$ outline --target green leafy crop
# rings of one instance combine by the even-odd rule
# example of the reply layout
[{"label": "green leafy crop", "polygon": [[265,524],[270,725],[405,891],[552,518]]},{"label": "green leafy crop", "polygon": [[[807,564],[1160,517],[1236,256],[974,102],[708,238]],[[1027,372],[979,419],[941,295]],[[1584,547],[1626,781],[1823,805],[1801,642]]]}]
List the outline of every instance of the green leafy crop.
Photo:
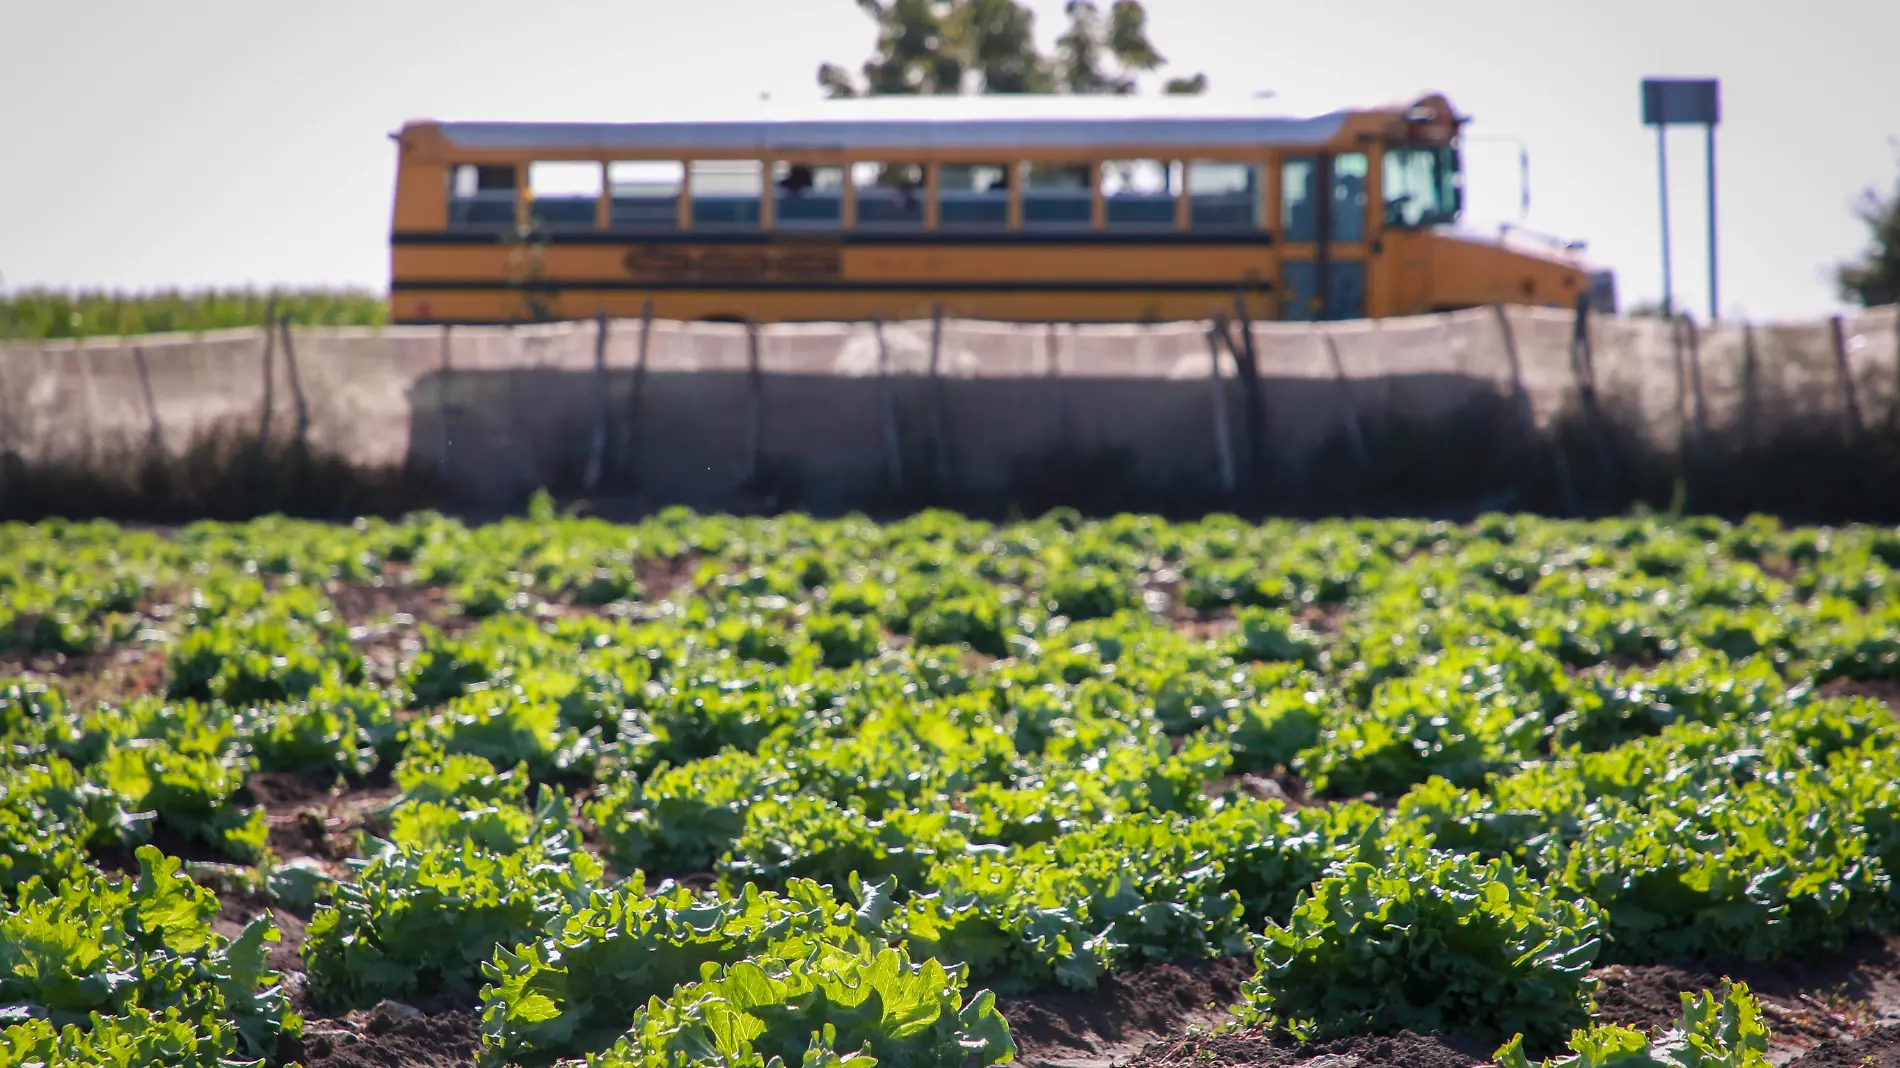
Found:
[{"label": "green leafy crop", "polygon": [[32,1018],[0,1029],[0,1068],[144,1068],[160,1064],[169,1068],[261,1068],[267,1062],[261,1057],[234,1057],[243,1044],[238,1027],[213,1013],[196,1017],[171,1005],[158,1014],[136,1006],[117,1016],[94,1012],[83,1024],[69,1023],[59,1028],[46,1019]]},{"label": "green leafy crop", "polygon": [[224,1020],[229,1028],[202,1032],[220,1057],[242,1052],[257,1058],[274,1049],[276,1034],[299,1023],[265,965],[267,946],[280,937],[268,918],[258,917],[233,940],[214,933],[211,923],[219,908],[215,895],[180,874],[182,863],[147,844],[138,848],[139,877],[108,877],[91,870],[69,876],[55,889],[31,878],[17,888],[12,907],[0,921],[0,1005],[18,1006],[56,1026],[91,1024],[93,1015],[122,1016],[141,1010],[191,1021]]},{"label": "green leafy crop", "polygon": [[112,747],[91,770],[93,780],[122,799],[127,808],[155,813],[160,825],[178,834],[212,846],[239,860],[254,860],[264,852],[267,838],[266,816],[261,808],[242,809],[228,802],[243,785],[248,762],[229,750],[221,755],[176,746],[163,740],[140,738]]},{"label": "green leafy crop", "polygon": [[219,699],[235,704],[297,700],[328,679],[352,684],[362,679],[363,663],[328,609],[292,591],[248,612],[216,619],[188,631],[170,657],[169,693],[171,697],[202,700]]},{"label": "green leafy crop", "polygon": [[1402,794],[1407,788],[1436,774],[1461,785],[1476,785],[1489,773],[1531,755],[1533,723],[1504,703],[1465,690],[1439,677],[1425,675],[1390,680],[1377,686],[1370,705],[1362,714],[1343,714],[1297,762],[1315,789],[1348,796],[1368,792],[1391,796]]},{"label": "green leafy crop", "polygon": [[793,1064],[823,1063],[839,1058],[897,1068],[985,1068],[1013,1060],[1015,1045],[987,990],[964,1000],[961,976],[933,959],[912,963],[904,950],[852,951],[821,945],[803,957],[761,957],[737,962],[663,1000],[655,998],[636,1014],[627,1035],[604,1053],[587,1058],[588,1068],[668,1068],[706,1062],[780,1068]]},{"label": "green leafy crop", "polygon": [[864,904],[856,909],[838,902],[828,889],[804,880],[792,880],[784,895],[762,892],[750,884],[735,896],[697,895],[679,887],[649,896],[638,878],[609,891],[596,891],[584,905],[548,926],[538,939],[498,951],[484,967],[483,1027],[489,1049],[512,1060],[580,1054],[603,1049],[620,1034],[639,1006],[699,980],[708,966],[727,966],[763,953],[794,954],[823,942],[839,943],[878,933],[889,909],[888,888],[861,887]]},{"label": "green leafy crop", "polygon": [[[1471,521],[1044,516],[998,523],[930,509],[904,518],[703,515],[672,507],[628,525],[563,512],[541,493],[525,515],[472,525],[435,513],[330,525],[278,517],[138,532],[95,521],[0,525],[0,645],[20,675],[0,682],[0,1044],[14,1060],[189,1063],[267,1059],[291,1018],[260,962],[265,926],[220,941],[209,917],[263,900],[313,914],[300,954],[321,1010],[480,992],[489,1061],[871,1068],[876,1061],[978,1068],[1002,1057],[1007,1038],[990,1005],[963,989],[1088,991],[1149,962],[1254,955],[1248,1014],[1314,1035],[1407,1027],[1523,1041],[1499,1057],[1573,1044],[1564,1065],[1757,1065],[1745,995],[1696,1005],[1676,1032],[1648,1036],[1588,1023],[1590,963],[1802,956],[1900,931],[1900,725],[1883,696],[1899,673],[1900,533],[1650,514],[1579,522],[1492,513]],[[107,878],[143,842],[189,857],[203,889],[173,877]]]},{"label": "green leafy crop", "polygon": [[1324,1037],[1361,1032],[1452,1030],[1501,1036],[1522,1032],[1534,1041],[1552,1040],[1585,1020],[1590,1006],[1585,974],[1601,949],[1602,910],[1590,902],[1571,901],[1535,881],[1510,862],[1413,849],[1380,865],[1354,862],[1315,883],[1284,925],[1269,920],[1257,958],[1261,973],[1248,985],[1249,1013],[1300,1033]]},{"label": "green leafy crop", "polygon": [[465,840],[425,850],[392,849],[366,862],[354,862],[353,878],[334,887],[332,904],[319,910],[307,927],[303,956],[318,995],[338,1005],[373,1004],[381,999],[410,997],[422,991],[476,989],[481,967],[500,946],[521,942],[554,918],[581,905],[602,873],[587,854],[554,855],[532,848],[505,855],[492,854]]},{"label": "green leafy crop", "polygon": [[1238,614],[1241,630],[1239,652],[1250,660],[1292,662],[1314,667],[1320,667],[1326,643],[1312,628],[1297,619],[1285,608],[1270,609],[1254,606],[1242,607]]},{"label": "green leafy crop", "polygon": [[1004,604],[997,598],[973,594],[932,603],[910,620],[909,635],[918,645],[967,645],[976,652],[994,656],[1004,656],[1007,627]]},{"label": "green leafy crop", "polygon": [[1758,1005],[1745,984],[1735,982],[1719,998],[1712,992],[1682,993],[1683,1023],[1652,1035],[1624,1025],[1602,1024],[1574,1031],[1568,1043],[1570,1054],[1532,1063],[1522,1051],[1524,1036],[1516,1036],[1493,1055],[1498,1068],[1767,1068],[1772,1063],[1767,1057],[1768,1033]]},{"label": "green leafy crop", "polygon": [[0,896],[30,878],[52,885],[79,869],[90,845],[131,841],[146,830],[146,821],[136,819],[121,807],[121,799],[108,790],[85,780],[67,760],[48,754],[42,763],[0,767]]}]

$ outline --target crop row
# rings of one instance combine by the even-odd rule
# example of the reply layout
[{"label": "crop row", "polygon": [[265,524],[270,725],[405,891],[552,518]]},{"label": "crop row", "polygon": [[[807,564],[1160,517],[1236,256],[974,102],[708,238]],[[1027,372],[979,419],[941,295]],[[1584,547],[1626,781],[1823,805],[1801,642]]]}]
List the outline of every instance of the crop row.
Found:
[{"label": "crop row", "polygon": [[[0,888],[9,898],[0,1000],[23,1019],[0,1035],[0,1063],[99,1055],[84,1033],[173,1058],[271,1060],[301,1017],[262,960],[268,920],[228,940],[207,927],[218,900],[193,879],[244,883],[310,918],[300,949],[308,1008],[331,1010],[456,990],[480,1001],[487,1055],[498,1063],[1002,1062],[1015,1047],[988,991],[1084,988],[1143,962],[1250,954],[1258,966],[1241,1017],[1301,1036],[1434,1028],[1496,1041],[1505,1064],[1570,1046],[1583,1059],[1683,1042],[1752,1064],[1764,1033],[1746,989],[1686,1004],[1681,1033],[1650,1036],[1592,1022],[1592,967],[1698,956],[1768,959],[1821,952],[1900,923],[1900,749],[1890,708],[1867,695],[1900,675],[1895,532],[1635,518],[1584,524],[1496,516],[1465,526],[1403,521],[1302,524],[1053,516],[1003,527],[930,512],[899,523],[702,517],[674,510],[632,527],[552,515],[543,503],[532,516],[473,529],[433,515],[340,527],[273,521],[138,534],[95,523],[0,527],[0,635],[15,656],[151,665],[0,683]],[[259,772],[313,777],[378,798],[345,863],[285,853],[247,787]]]}]

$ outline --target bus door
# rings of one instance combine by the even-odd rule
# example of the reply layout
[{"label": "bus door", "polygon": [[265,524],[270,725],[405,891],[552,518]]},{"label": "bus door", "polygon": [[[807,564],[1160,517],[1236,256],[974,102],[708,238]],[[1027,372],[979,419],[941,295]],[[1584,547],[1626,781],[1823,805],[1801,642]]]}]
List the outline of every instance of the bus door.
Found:
[{"label": "bus door", "polygon": [[1283,159],[1281,177],[1282,319],[1297,321],[1321,321],[1363,318],[1365,314],[1369,246],[1368,199],[1369,159],[1364,153],[1290,155]]}]

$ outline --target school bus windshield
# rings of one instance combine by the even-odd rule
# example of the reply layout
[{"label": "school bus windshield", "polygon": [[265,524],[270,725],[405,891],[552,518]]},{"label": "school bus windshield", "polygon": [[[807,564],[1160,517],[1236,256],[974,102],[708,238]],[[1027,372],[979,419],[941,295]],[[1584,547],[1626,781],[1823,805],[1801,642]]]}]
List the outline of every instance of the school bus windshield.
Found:
[{"label": "school bus windshield", "polygon": [[1445,225],[1455,222],[1462,210],[1462,177],[1457,150],[1450,146],[1422,146],[1392,145],[1384,153],[1383,194],[1386,226],[1416,228]]}]

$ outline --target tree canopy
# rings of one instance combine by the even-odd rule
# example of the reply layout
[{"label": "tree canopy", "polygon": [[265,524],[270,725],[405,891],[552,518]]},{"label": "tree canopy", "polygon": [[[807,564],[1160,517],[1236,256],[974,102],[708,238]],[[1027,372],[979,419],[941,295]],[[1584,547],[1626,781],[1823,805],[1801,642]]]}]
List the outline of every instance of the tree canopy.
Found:
[{"label": "tree canopy", "polygon": [[[1064,10],[1069,23],[1047,55],[1035,41],[1034,13],[1017,0],[856,0],[878,29],[875,49],[856,75],[833,63],[824,63],[817,72],[820,86],[832,97],[993,93],[1133,94],[1142,76],[1157,74],[1168,62],[1148,37],[1147,14],[1139,0],[1112,0],[1105,9],[1093,0],[1068,0]],[[1166,78],[1161,89],[1170,94],[1193,94],[1206,90],[1206,76],[1198,74]]]},{"label": "tree canopy", "polygon": [[1857,213],[1870,229],[1870,243],[1857,261],[1841,265],[1837,270],[1837,281],[1842,299],[1855,301],[1866,307],[1900,303],[1900,179],[1893,195],[1884,198],[1871,190],[1865,193]]}]

